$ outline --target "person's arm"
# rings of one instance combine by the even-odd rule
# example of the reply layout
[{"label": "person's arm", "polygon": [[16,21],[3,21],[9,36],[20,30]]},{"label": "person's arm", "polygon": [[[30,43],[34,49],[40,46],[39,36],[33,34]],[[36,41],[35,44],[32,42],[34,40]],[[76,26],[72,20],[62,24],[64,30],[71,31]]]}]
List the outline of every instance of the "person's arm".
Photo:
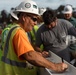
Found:
[{"label": "person's arm", "polygon": [[42,52],[41,48],[36,46],[37,45],[32,45],[35,50],[35,51],[39,52],[43,53]]},{"label": "person's arm", "polygon": [[41,53],[43,57],[48,57],[49,56],[49,52],[46,51],[41,49],[41,48],[38,47],[34,45],[33,48],[34,46],[35,51],[40,52]]},{"label": "person's arm", "polygon": [[64,22],[67,23],[63,26],[67,25],[66,26],[68,33],[68,35],[72,35],[76,37],[76,29],[73,25],[73,24],[68,21]]},{"label": "person's arm", "polygon": [[30,51],[28,52],[23,55],[24,59],[31,63],[31,64],[41,67],[47,68],[52,70],[56,72],[61,72],[65,71],[68,67],[67,64],[63,63],[54,63],[48,60],[43,57],[42,56],[42,55],[35,51]]},{"label": "person's arm", "polygon": [[18,33],[17,31],[13,39],[13,44],[16,54],[18,57],[18,58],[22,58],[20,59],[26,60],[32,64],[35,65],[48,68],[49,69],[54,70],[56,72],[62,72],[67,68],[67,64],[61,63],[56,64],[49,61],[45,59],[42,55],[43,54],[41,54],[38,52],[34,51],[34,50],[29,41],[27,35],[24,34],[26,33],[21,30],[18,30]]},{"label": "person's arm", "polygon": [[75,27],[71,27],[68,32],[69,32],[69,35],[72,35],[76,37],[76,28]]}]

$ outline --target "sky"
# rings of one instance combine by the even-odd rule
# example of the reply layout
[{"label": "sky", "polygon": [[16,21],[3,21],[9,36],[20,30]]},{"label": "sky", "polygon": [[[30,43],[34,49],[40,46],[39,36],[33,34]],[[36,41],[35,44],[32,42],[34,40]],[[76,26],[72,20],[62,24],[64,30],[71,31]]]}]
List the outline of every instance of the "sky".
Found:
[{"label": "sky", "polygon": [[[50,7],[54,9],[58,8],[60,5],[70,4],[74,6],[72,7],[76,7],[76,0],[33,0],[37,3],[38,7],[42,7],[47,8],[45,7]],[[12,7],[15,7],[21,3],[19,2],[25,1],[23,0],[0,0],[0,11],[4,9],[8,11],[9,12]]]}]

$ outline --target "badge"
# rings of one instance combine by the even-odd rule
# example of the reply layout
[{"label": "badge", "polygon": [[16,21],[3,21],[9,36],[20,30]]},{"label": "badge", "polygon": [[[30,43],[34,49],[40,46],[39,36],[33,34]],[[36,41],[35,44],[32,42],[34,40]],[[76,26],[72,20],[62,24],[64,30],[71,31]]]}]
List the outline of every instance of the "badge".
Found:
[{"label": "badge", "polygon": [[25,6],[26,8],[30,8],[31,6],[31,4],[30,3],[26,3]]}]

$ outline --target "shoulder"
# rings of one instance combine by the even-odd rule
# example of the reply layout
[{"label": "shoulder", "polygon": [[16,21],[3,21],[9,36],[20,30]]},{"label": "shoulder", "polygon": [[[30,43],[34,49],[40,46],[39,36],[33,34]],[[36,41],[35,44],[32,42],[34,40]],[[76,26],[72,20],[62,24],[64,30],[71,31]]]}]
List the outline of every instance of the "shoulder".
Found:
[{"label": "shoulder", "polygon": [[16,35],[19,36],[25,36],[26,34],[26,32],[20,27],[18,27],[15,32],[16,32]]},{"label": "shoulder", "polygon": [[41,33],[41,32],[45,31],[46,28],[44,24],[43,24],[38,28],[37,32]]},{"label": "shoulder", "polygon": [[72,17],[72,19],[76,21],[76,18]]},{"label": "shoulder", "polygon": [[58,19],[58,22],[62,24],[63,25],[69,25],[73,26],[70,22],[64,19]]},{"label": "shoulder", "polygon": [[71,22],[70,22],[64,19],[59,19],[58,21],[58,25],[66,29],[67,28],[68,29],[74,26],[73,25]]},{"label": "shoulder", "polygon": [[45,28],[45,24],[44,23],[40,25],[39,29],[41,29]]},{"label": "shoulder", "polygon": [[70,23],[70,22],[64,19],[58,19],[59,22],[64,23]]},{"label": "shoulder", "polygon": [[3,35],[7,34],[10,29],[9,27],[6,28],[2,30],[2,35]]}]

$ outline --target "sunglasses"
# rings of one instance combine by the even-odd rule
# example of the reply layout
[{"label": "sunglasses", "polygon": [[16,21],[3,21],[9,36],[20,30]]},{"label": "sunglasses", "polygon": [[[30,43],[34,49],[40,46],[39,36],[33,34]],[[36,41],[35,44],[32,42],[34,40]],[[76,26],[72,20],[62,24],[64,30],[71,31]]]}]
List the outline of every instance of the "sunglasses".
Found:
[{"label": "sunglasses", "polygon": [[35,23],[37,20],[37,18],[31,17],[31,18]]},{"label": "sunglasses", "polygon": [[28,15],[35,23],[37,20],[38,19],[30,15]]}]

